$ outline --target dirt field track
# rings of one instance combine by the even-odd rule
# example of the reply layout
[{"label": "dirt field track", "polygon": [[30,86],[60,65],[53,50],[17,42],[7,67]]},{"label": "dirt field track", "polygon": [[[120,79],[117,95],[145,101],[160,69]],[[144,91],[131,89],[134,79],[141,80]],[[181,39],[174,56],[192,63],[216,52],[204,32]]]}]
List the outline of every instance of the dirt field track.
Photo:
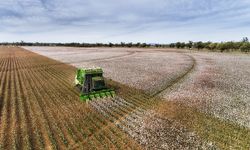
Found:
[{"label": "dirt field track", "polygon": [[[180,54],[169,51],[170,56],[163,56],[163,52],[142,52],[131,50],[113,52],[104,56],[98,54],[98,59],[81,61],[79,56],[77,64],[89,66],[100,64],[115,81],[107,80],[108,85],[116,88],[117,96],[113,98],[100,99],[86,103],[79,102],[79,93],[74,87],[73,82],[76,68],[70,64],[66,64],[18,47],[0,47],[0,149],[124,149],[241,149],[250,149],[250,132],[248,126],[248,107],[242,107],[248,105],[248,86],[245,82],[227,83],[235,87],[231,95],[223,99],[223,107],[218,107],[217,98],[213,101],[207,98],[209,96],[203,94],[199,103],[189,95],[189,99],[185,95],[178,95],[189,89],[196,91],[206,87],[206,91],[216,93],[210,89],[220,88],[221,92],[226,88],[213,84],[208,88],[201,83],[207,81],[193,75],[199,72],[207,71],[207,67],[197,67],[196,63],[204,62],[199,55]],[[230,109],[235,102],[227,100],[232,100],[240,89],[243,98],[238,100],[237,104],[243,111],[236,114],[242,118],[237,118],[235,122],[225,117],[236,115],[223,110]],[[130,72],[135,75],[141,72],[141,76],[132,81],[124,80]],[[164,77],[164,83],[155,76],[147,78],[150,68],[152,72]],[[249,56],[238,56],[244,63],[248,62]],[[171,56],[175,56],[182,63],[172,61]],[[196,77],[190,81],[185,79],[190,76]],[[147,79],[150,83],[140,80],[140,77]],[[112,71],[119,70],[113,78]],[[148,85],[149,89],[138,88]],[[67,57],[68,49],[62,57]],[[209,63],[212,59],[203,58]],[[150,66],[144,71],[145,64]],[[168,64],[167,68],[160,63]],[[92,50],[86,53],[81,55],[88,55]],[[207,106],[206,111],[200,110]],[[135,58],[139,62],[132,62]],[[209,71],[208,77],[213,74]],[[221,113],[216,116],[217,110]],[[78,49],[73,53],[79,53]],[[241,73],[246,74],[245,69]],[[158,83],[162,84],[155,88]],[[67,61],[73,60],[70,57]],[[161,66],[155,68],[157,64]],[[212,94],[209,98],[214,98]],[[160,97],[159,93],[164,95]]]}]

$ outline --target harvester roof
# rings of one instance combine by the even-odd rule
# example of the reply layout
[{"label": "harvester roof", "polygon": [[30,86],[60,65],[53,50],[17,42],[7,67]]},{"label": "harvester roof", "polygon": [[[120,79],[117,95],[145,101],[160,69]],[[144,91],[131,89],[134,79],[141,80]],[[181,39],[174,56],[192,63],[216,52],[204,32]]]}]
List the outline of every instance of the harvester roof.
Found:
[{"label": "harvester roof", "polygon": [[86,74],[98,74],[103,73],[103,70],[100,68],[82,68],[81,70]]}]

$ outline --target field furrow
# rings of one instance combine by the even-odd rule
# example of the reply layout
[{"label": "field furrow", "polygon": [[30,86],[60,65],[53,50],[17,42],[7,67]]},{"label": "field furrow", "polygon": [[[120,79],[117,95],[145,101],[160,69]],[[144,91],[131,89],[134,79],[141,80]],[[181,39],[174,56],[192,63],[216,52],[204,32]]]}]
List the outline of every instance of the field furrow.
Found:
[{"label": "field furrow", "polygon": [[[18,123],[19,117],[18,97],[16,90],[16,83],[17,81],[15,76],[16,72],[15,65],[15,55],[13,55],[12,60],[12,67],[13,71],[11,73],[11,101],[10,108],[11,112],[10,121],[10,127],[8,127],[10,134],[10,141],[14,141],[12,147],[10,148],[14,149],[18,149],[19,140],[17,132],[18,132],[18,127],[20,124]],[[10,143],[8,140],[6,143]],[[8,130],[5,131],[8,132]]]},{"label": "field furrow", "polygon": [[[37,130],[36,122],[35,124],[36,118],[35,119],[34,116],[29,104],[28,98],[29,98],[27,89],[25,87],[24,82],[22,76],[23,72],[22,71],[18,71],[18,78],[20,90],[21,95],[20,96],[21,100],[20,100],[22,116],[23,120],[22,125],[22,138],[24,141],[24,149],[29,149],[36,146],[39,141],[40,137],[35,135],[36,132],[39,136],[40,132],[40,131]],[[20,66],[22,65],[22,61],[18,61],[18,66]],[[40,145],[41,148],[44,146]]]},{"label": "field furrow", "polygon": [[[0,79],[0,104],[1,108],[0,129],[0,145],[2,149],[66,149],[70,148],[97,149],[138,149],[138,145],[112,122],[107,118],[103,118],[103,115],[96,112],[89,105],[79,101],[79,92],[74,87],[72,82],[75,74],[75,68],[71,66],[25,50],[20,48],[10,47],[12,48],[0,49],[1,56],[0,61],[1,66]],[[114,121],[133,110],[130,108],[117,108],[120,106],[127,106],[122,103],[118,103],[113,100],[109,100],[116,104],[116,110],[112,111],[116,117]]]},{"label": "field furrow", "polygon": [[53,122],[50,121],[54,120],[49,118],[52,116],[48,116],[53,114],[49,113],[51,114],[48,114],[49,112],[50,111],[44,108],[47,108],[47,105],[44,104],[44,101],[47,101],[48,99],[47,95],[44,93],[43,89],[42,84],[45,84],[41,80],[41,74],[38,75],[36,71],[28,72],[30,74],[34,77],[31,78],[31,83],[35,83],[32,85],[34,85],[33,90],[34,88],[33,93],[36,94],[37,102],[37,107],[38,105],[41,111],[41,115],[44,116],[44,122],[47,126],[46,129],[50,131],[49,134],[50,139],[53,145],[56,147],[56,145],[60,146],[57,148],[62,148],[63,144],[64,145],[61,139],[61,138],[65,138],[58,135],[62,134],[58,130],[57,124],[54,124],[52,125]]},{"label": "field furrow", "polygon": [[[35,128],[33,132],[34,132],[35,135],[31,137],[31,138],[35,140],[35,144],[32,146],[36,147],[40,147],[39,146],[46,148],[51,148],[52,144],[50,140],[50,138],[54,138],[49,134],[50,132],[50,130],[48,128],[40,107],[38,103],[37,102],[37,96],[34,90],[35,86],[31,79],[32,78],[31,74],[28,73],[26,73],[30,71],[28,69],[26,70],[22,70],[22,75],[21,80],[24,80],[29,82],[27,83],[26,81],[25,87],[27,91],[27,98],[28,100],[26,104],[32,112],[31,116],[32,116],[31,120],[34,127]],[[54,147],[56,147],[55,144]]]},{"label": "field furrow", "polygon": [[6,72],[9,62],[8,58],[7,60],[6,58],[3,66],[4,68],[3,73],[2,71],[0,75],[1,75],[0,89],[1,89],[0,93],[1,91],[0,98],[1,98],[0,105],[0,126],[2,122],[1,123],[2,117],[2,111],[4,104],[4,91],[6,86],[7,70]]},{"label": "field furrow", "polygon": [[[3,93],[4,94],[3,99],[3,105],[2,107],[0,117],[1,115],[0,130],[0,143],[1,147],[6,148],[12,145],[7,145],[6,141],[9,140],[10,136],[9,135],[9,130],[8,126],[10,123],[10,104],[11,98],[10,94],[11,90],[11,81],[10,79],[11,75],[9,69],[10,71],[11,65],[11,58],[9,53],[9,55],[8,64],[6,68],[6,77],[4,83],[3,89],[1,90]],[[7,128],[7,132],[6,130]]]}]

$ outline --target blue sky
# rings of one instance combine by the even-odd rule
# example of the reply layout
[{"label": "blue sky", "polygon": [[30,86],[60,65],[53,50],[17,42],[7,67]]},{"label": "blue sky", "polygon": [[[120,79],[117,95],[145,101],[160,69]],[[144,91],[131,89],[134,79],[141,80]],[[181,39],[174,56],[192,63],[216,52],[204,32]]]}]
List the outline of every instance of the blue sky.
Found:
[{"label": "blue sky", "polygon": [[250,0],[155,0],[0,0],[0,42],[8,41],[10,42],[14,41],[47,42],[89,42],[93,43],[98,42],[136,42],[159,43],[167,43],[179,41],[186,41],[190,40],[197,41],[220,41],[239,40],[243,37],[250,37]]}]

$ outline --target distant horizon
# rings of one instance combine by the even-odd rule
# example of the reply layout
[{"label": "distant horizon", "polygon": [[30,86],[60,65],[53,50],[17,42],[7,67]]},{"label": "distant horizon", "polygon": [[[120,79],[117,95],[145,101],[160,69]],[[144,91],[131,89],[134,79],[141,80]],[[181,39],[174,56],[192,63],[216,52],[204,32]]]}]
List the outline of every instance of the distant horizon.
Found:
[{"label": "distant horizon", "polygon": [[22,40],[28,42],[55,43],[69,43],[73,42],[82,43],[110,43],[130,42],[137,43],[174,43],[179,41],[183,42],[194,41],[209,41],[213,42],[234,41],[238,41],[244,37],[250,37],[250,1],[246,0],[219,0],[178,0],[174,1],[166,0],[137,0],[139,1],[129,0],[125,1],[109,0],[104,1],[100,0],[73,0],[69,1],[65,0],[14,0],[10,1],[0,1],[0,41],[5,42],[19,42]]},{"label": "distant horizon", "polygon": [[[4,41],[0,41],[0,45],[2,43],[22,43],[20,42],[29,43],[34,43],[55,44],[59,43],[64,44],[74,43],[85,44],[83,43],[88,44],[99,44],[97,43],[104,44],[110,44],[108,43],[117,44],[126,43],[126,44],[130,43],[134,44],[141,43],[141,44],[146,42],[123,42],[123,41],[115,43],[113,42],[105,42],[107,43],[101,42],[40,42],[36,41],[36,42],[25,41],[21,40],[22,41],[14,41],[10,42]],[[244,37],[238,40],[234,40],[224,41],[210,41],[212,40],[206,41],[190,41],[192,40],[184,41],[179,41],[167,43],[153,43],[151,42],[145,44],[148,44],[152,45],[157,44],[168,44],[180,42],[183,43],[188,43],[189,41],[194,42],[204,42],[202,43],[209,42],[215,43],[230,42],[241,42]],[[249,37],[245,37],[247,38]]]}]

